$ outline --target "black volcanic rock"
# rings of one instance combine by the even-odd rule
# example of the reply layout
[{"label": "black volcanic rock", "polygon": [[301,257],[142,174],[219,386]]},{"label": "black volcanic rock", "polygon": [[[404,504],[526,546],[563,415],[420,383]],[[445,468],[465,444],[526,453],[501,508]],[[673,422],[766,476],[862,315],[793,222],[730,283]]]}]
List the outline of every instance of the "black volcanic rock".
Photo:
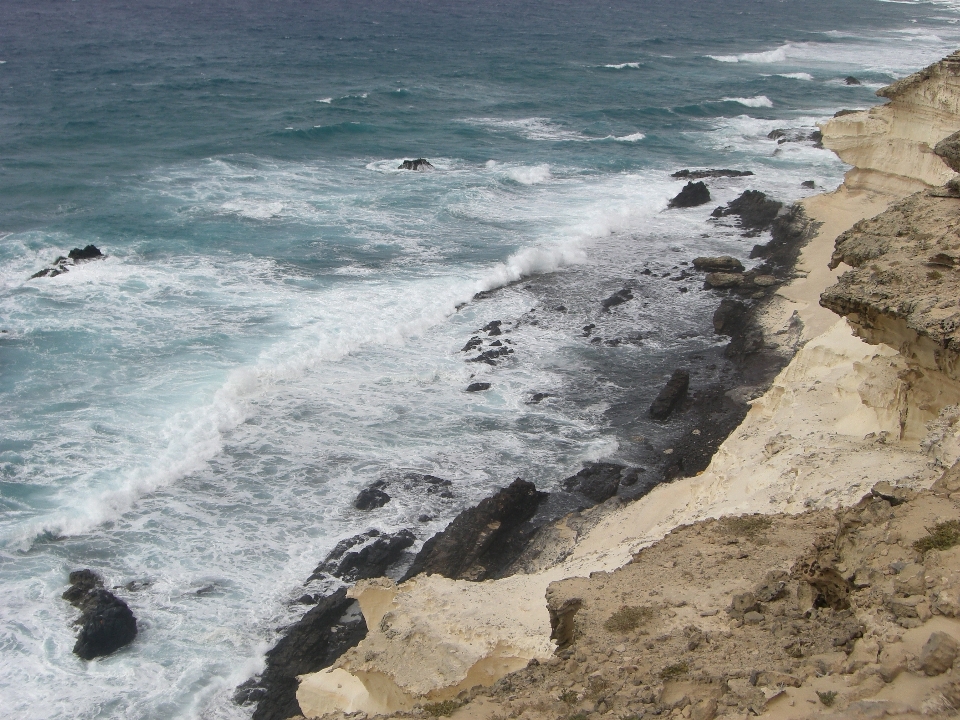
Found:
[{"label": "black volcanic rock", "polygon": [[626,288],[618,291],[609,297],[600,302],[604,311],[608,311],[612,307],[622,304],[634,298],[634,297],[630,289]]},{"label": "black volcanic rock", "polygon": [[711,169],[697,170],[683,169],[672,174],[671,178],[678,179],[697,180],[705,178],[738,177],[751,176],[755,174],[751,171],[743,171],[728,169]]},{"label": "black volcanic rock", "polygon": [[70,267],[80,262],[85,262],[90,260],[101,259],[105,257],[99,249],[94,245],[90,244],[82,248],[74,248],[68,253],[68,257],[60,256],[55,259],[50,267],[41,270],[31,275],[31,279],[43,277],[54,277],[69,272]]},{"label": "black volcanic rock", "polygon": [[475,392],[484,391],[490,389],[492,383],[484,382],[475,382],[467,386],[466,392]]},{"label": "black volcanic rock", "polygon": [[862,84],[860,80],[853,76],[847,76],[844,81],[845,84],[849,86],[858,85]]},{"label": "black volcanic rock", "polygon": [[364,533],[340,541],[316,569],[307,582],[328,575],[348,582],[355,582],[359,580],[383,576],[388,568],[401,559],[403,552],[415,542],[415,537],[410,530],[403,529],[395,533],[382,533],[374,528]]},{"label": "black volcanic rock", "polygon": [[299,686],[298,676],[318,671],[329,666],[347,650],[357,645],[366,636],[367,628],[356,600],[346,599],[346,588],[341,588],[337,592],[322,598],[295,624],[286,630],[285,634],[266,655],[266,667],[261,677],[249,681],[240,686],[234,696],[234,702],[243,705],[256,702],[257,706],[253,713],[253,720],[282,720],[302,714],[295,695]]},{"label": "black volcanic rock", "polygon": [[754,190],[747,190],[734,200],[728,203],[727,208],[717,208],[713,213],[713,217],[723,217],[734,215],[738,217],[740,226],[745,229],[757,233],[770,227],[784,205],[780,202],[770,199],[762,192]]},{"label": "black volcanic rock", "polygon": [[698,206],[709,202],[711,198],[709,190],[704,182],[700,181],[698,182],[688,182],[686,186],[668,203],[668,208],[685,208]]},{"label": "black volcanic rock", "polygon": [[88,660],[109,654],[133,641],[137,634],[136,619],[127,604],[105,589],[101,578],[91,570],[86,569],[72,572],[69,577],[71,587],[61,596],[81,611],[81,615],[77,623],[81,627],[73,652],[83,659]]},{"label": "black volcanic rock", "polygon": [[748,310],[747,305],[740,301],[728,298],[724,298],[715,312],[713,318],[714,329],[717,334],[731,336],[741,329],[746,321]]},{"label": "black volcanic rock", "polygon": [[519,556],[536,529],[528,523],[547,494],[537,491],[533,484],[517,478],[511,485],[462,512],[443,530],[425,543],[404,578],[405,580],[421,573],[438,574],[448,578],[478,581],[495,577]]},{"label": "black volcanic rock", "polygon": [[[569,492],[578,492],[598,504],[605,501],[616,494],[620,486],[624,471],[629,470],[625,466],[613,463],[597,462],[588,464],[575,475],[563,481],[563,488]],[[636,478],[631,478],[634,482]]]},{"label": "black volcanic rock", "polygon": [[650,407],[650,416],[655,420],[662,421],[667,419],[675,408],[686,396],[689,385],[689,371],[681,369],[676,369],[669,380]]},{"label": "black volcanic rock", "polygon": [[383,489],[385,485],[384,481],[380,480],[367,487],[360,491],[355,499],[353,504],[356,509],[363,510],[368,510],[381,507],[386,504],[393,498]]},{"label": "black volcanic rock", "polygon": [[422,171],[435,169],[433,165],[423,158],[419,158],[414,160],[404,160],[398,168],[403,170]]},{"label": "black volcanic rock", "polygon": [[88,260],[103,257],[102,253],[94,244],[90,244],[82,248],[74,248],[69,252],[68,257],[76,261],[79,260]]}]

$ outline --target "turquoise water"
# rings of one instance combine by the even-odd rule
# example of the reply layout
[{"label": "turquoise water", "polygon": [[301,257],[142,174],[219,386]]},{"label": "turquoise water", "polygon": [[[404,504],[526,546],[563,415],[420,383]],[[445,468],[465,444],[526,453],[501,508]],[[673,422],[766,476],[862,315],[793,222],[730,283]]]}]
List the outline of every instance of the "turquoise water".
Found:
[{"label": "turquoise water", "polygon": [[[802,196],[804,179],[832,189],[846,169],[832,154],[804,142],[779,145],[765,137],[774,128],[808,129],[840,108],[875,104],[873,90],[956,49],[959,13],[953,3],[763,1],[563,3],[150,3],[79,2],[6,2],[0,11],[0,393],[0,705],[17,718],[246,717],[228,698],[233,687],[258,669],[279,625],[296,618],[303,580],[338,539],[369,527],[413,527],[423,540],[465,506],[520,474],[547,489],[588,460],[629,452],[606,412],[618,401],[614,382],[582,391],[582,376],[597,367],[597,352],[577,329],[594,318],[600,289],[615,290],[647,264],[667,267],[703,252],[747,253],[737,233],[703,223],[713,207],[752,187],[789,201]],[[715,299],[693,288],[687,294],[651,294],[607,321],[625,333],[641,330],[644,342],[608,349],[656,385],[671,356],[717,343],[707,328]],[[132,647],[88,664],[71,655],[73,611],[60,599],[69,569],[94,567],[112,584],[146,583],[139,591],[119,591],[140,619],[140,634]],[[403,497],[368,515],[349,508],[355,492],[375,479],[412,470],[452,479],[455,499]],[[755,177],[711,182],[714,204],[665,214],[663,210],[682,185],[668,174],[688,166],[751,169]],[[494,318],[524,322],[511,333],[517,353],[498,367],[464,363],[460,349],[477,328]],[[476,293],[544,273],[554,278],[571,310],[561,319],[534,324],[532,313],[550,310],[522,282],[456,310]],[[54,278],[29,278],[60,255],[93,242],[109,256]],[[398,171],[402,158],[428,157],[437,169],[424,174]],[[489,393],[464,394],[474,377],[494,384]],[[558,399],[529,406],[531,392],[552,392]]]}]

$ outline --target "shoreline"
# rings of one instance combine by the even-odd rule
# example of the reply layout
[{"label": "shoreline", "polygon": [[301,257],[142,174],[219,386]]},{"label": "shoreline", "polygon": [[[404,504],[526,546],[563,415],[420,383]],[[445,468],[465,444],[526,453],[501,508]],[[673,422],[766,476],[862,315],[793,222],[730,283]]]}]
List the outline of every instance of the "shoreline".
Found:
[{"label": "shoreline", "polygon": [[[559,608],[542,602],[562,580],[621,571],[645,548],[651,547],[678,527],[748,512],[797,514],[854,505],[872,486],[868,477],[918,489],[931,486],[940,473],[938,468],[955,460],[947,451],[931,463],[914,433],[904,433],[904,414],[911,412],[910,389],[904,381],[912,359],[887,346],[871,345],[856,337],[848,322],[820,305],[820,296],[842,273],[827,267],[837,237],[861,220],[878,214],[900,199],[905,188],[930,187],[945,174],[929,161],[913,162],[911,156],[931,144],[917,136],[917,123],[884,120],[898,109],[906,115],[897,93],[887,89],[891,104],[824,123],[824,144],[838,143],[838,155],[856,155],[859,162],[838,190],[809,198],[802,205],[819,230],[795,260],[796,279],[779,289],[756,318],[766,335],[792,358],[713,456],[706,471],[655,486],[648,494],[626,506],[598,506],[588,524],[564,518],[552,525],[554,537],[538,550],[552,559],[544,567],[528,564],[524,573],[475,584],[434,575],[416,577],[399,586],[387,579],[361,580],[346,596],[357,599],[371,631],[355,650],[347,650],[331,668],[302,677],[297,696],[304,715],[314,717],[327,713],[387,714],[410,711],[416,704],[470,698],[473,685],[492,685],[505,675],[551,658]],[[891,166],[870,167],[871,158],[889,159],[869,148],[896,145],[905,174],[886,178]],[[893,85],[908,97],[917,84],[932,83],[929,68],[923,78]],[[958,88],[946,71],[937,92],[953,97]],[[886,122],[887,137],[876,130],[877,119]],[[860,148],[850,139],[866,137]],[[906,138],[896,135],[906,126]]]}]

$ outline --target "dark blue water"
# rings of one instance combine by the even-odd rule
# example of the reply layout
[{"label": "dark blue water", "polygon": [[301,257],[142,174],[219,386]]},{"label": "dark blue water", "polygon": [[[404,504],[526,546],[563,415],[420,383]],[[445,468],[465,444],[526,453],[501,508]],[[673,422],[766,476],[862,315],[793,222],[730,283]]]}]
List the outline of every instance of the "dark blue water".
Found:
[{"label": "dark blue water", "polygon": [[[710,183],[716,205],[754,187],[787,201],[801,197],[803,179],[832,189],[845,169],[830,153],[801,142],[779,145],[765,136],[774,128],[808,129],[840,108],[874,104],[873,90],[956,49],[958,13],[953,3],[724,1],[549,3],[63,2],[10,0],[0,5],[0,583],[0,702],[7,716],[22,718],[245,717],[250,711],[229,703],[231,689],[257,669],[278,625],[295,618],[302,580],[338,539],[368,527],[413,527],[422,539],[443,526],[457,510],[520,474],[547,488],[588,461],[629,451],[605,411],[618,400],[613,383],[584,399],[574,392],[578,377],[597,364],[597,350],[577,330],[598,313],[597,292],[640,271],[708,252],[746,253],[738,234],[703,223],[713,206],[665,214],[666,201],[683,185],[668,174],[686,166],[750,168],[756,176]],[[678,352],[717,344],[705,326],[715,300],[695,289],[624,306],[603,320],[617,332],[645,339],[603,351],[656,384],[665,362]],[[147,583],[141,591],[122,591],[141,621],[138,641],[110,658],[86,664],[72,656],[74,612],[60,598],[69,569],[94,566],[112,584]],[[349,507],[356,491],[376,478],[413,470],[451,478],[455,499],[403,497],[365,516]],[[464,363],[460,347],[493,317],[509,320],[517,353],[496,367]],[[457,310],[477,292],[547,272],[571,308],[563,318],[533,323],[540,297],[521,283]],[[68,250],[94,243],[109,256],[53,277],[29,278]],[[433,172],[400,172],[402,158],[429,157]],[[491,392],[466,395],[462,389],[476,378],[493,383]],[[556,400],[529,406],[533,391],[554,393]]]}]

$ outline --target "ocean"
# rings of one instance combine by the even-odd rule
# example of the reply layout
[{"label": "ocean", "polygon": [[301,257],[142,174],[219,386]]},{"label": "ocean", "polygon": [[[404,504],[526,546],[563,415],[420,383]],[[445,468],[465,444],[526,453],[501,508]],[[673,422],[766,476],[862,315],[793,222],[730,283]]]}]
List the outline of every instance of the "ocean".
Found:
[{"label": "ocean", "polygon": [[[411,528],[423,541],[468,506],[519,475],[548,491],[591,460],[632,458],[633,445],[665,431],[645,419],[646,408],[679,356],[722,347],[709,322],[717,300],[692,278],[685,287],[653,280],[698,255],[730,253],[745,259],[753,242],[728,225],[706,222],[712,209],[753,188],[786,202],[837,186],[846,168],[832,153],[801,137],[839,109],[876,105],[875,90],[953,51],[960,42],[960,4],[953,2],[714,0],[571,2],[232,2],[7,0],[0,7],[0,619],[0,708],[10,718],[246,718],[252,709],[231,703],[232,689],[259,670],[279,628],[301,615],[305,578],[337,541],[368,528]],[[73,656],[75,610],[60,598],[69,571],[87,566],[99,572],[138,615],[140,633],[132,646],[88,663]],[[449,478],[452,497],[401,491],[384,507],[362,513],[351,506],[360,488],[413,472]],[[684,167],[750,169],[754,176],[708,180],[713,202],[695,209],[665,210],[684,183],[669,176]],[[465,343],[492,320],[501,320],[511,353],[492,365],[466,361]],[[61,255],[92,243],[106,255],[53,277],[30,278]],[[637,298],[605,314],[599,300],[628,284]],[[423,157],[435,167],[423,173],[397,169],[402,160]],[[624,406],[624,375],[641,387]],[[767,137],[775,128],[792,132],[788,143]],[[485,392],[464,392],[473,381],[492,384]]]}]

